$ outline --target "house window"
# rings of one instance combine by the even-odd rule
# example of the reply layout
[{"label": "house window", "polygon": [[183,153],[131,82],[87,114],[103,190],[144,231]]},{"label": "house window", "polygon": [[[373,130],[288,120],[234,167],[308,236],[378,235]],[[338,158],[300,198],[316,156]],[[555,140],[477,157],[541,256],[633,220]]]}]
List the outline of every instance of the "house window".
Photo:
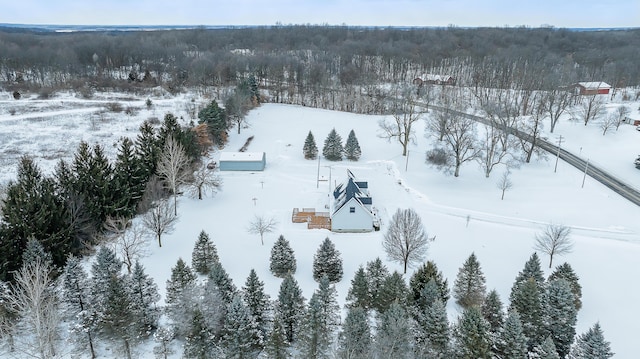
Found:
[{"label": "house window", "polygon": [[350,213],[355,213],[355,207],[350,207]]}]

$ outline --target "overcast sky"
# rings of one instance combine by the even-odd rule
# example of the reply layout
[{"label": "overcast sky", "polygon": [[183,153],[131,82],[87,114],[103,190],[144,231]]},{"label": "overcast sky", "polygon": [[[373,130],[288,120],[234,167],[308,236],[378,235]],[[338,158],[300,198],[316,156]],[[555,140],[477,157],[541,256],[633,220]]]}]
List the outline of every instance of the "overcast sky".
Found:
[{"label": "overcast sky", "polygon": [[534,27],[551,25],[557,27],[640,27],[640,0],[316,0],[88,0],[0,0],[0,23],[29,24],[96,25],[242,25],[311,24],[382,26],[517,26],[524,25]]}]

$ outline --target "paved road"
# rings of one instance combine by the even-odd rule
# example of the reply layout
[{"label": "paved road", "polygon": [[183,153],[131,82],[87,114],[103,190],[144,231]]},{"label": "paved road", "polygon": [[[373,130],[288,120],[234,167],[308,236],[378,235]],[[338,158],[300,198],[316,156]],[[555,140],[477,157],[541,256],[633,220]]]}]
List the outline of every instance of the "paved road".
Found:
[{"label": "paved road", "polygon": [[[633,203],[640,206],[640,192],[634,188],[602,169],[584,160],[576,155],[549,142],[539,138],[536,142],[538,147],[549,152],[555,156],[559,154],[559,158],[581,171],[586,171],[586,174]],[[488,125],[492,125],[491,121],[482,117],[444,108],[439,106],[429,105],[427,108],[438,111],[448,111],[457,115],[469,118],[481,123]],[[530,139],[531,136],[523,132],[513,128],[508,128],[509,133],[526,140]],[[415,104],[421,106],[425,105],[417,102]]]}]

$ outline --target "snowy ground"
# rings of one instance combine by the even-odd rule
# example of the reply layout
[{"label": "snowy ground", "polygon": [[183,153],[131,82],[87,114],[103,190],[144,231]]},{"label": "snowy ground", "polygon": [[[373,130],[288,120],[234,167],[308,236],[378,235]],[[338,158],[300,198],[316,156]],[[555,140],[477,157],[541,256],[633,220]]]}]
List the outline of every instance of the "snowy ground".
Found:
[{"label": "snowy ground", "polygon": [[[599,320],[617,358],[635,358],[637,351],[634,342],[640,329],[640,314],[635,310],[640,290],[633,284],[640,274],[637,263],[640,252],[639,208],[589,178],[582,189],[582,173],[561,161],[554,174],[554,158],[534,162],[512,171],[513,186],[502,201],[496,183],[503,169],[499,168],[488,180],[475,163],[464,165],[459,178],[445,175],[424,164],[424,151],[432,145],[424,138],[422,122],[416,129],[416,142],[410,146],[409,159],[401,156],[400,144],[387,142],[377,137],[379,116],[365,116],[293,106],[266,104],[248,114],[249,128],[231,136],[227,151],[237,151],[249,136],[255,135],[248,151],[264,151],[268,154],[266,171],[252,173],[222,172],[223,190],[213,197],[200,201],[184,197],[179,200],[180,221],[172,234],[164,236],[162,249],[151,241],[150,254],[142,262],[164,292],[164,285],[178,256],[190,262],[193,245],[200,231],[205,230],[216,244],[222,263],[238,287],[242,286],[251,268],[255,268],[272,298],[277,296],[280,280],[270,275],[268,260],[272,244],[281,233],[290,241],[298,262],[298,270],[295,276],[308,299],[317,285],[311,275],[313,256],[323,239],[329,236],[341,252],[344,263],[344,279],[336,285],[342,303],[357,267],[377,257],[382,258],[391,270],[402,270],[399,264],[387,262],[381,243],[384,227],[397,208],[414,208],[421,216],[430,236],[437,236],[428,253],[428,259],[434,260],[452,285],[459,268],[472,251],[476,253],[486,277],[488,289],[496,289],[506,304],[513,281],[533,252],[534,234],[550,221],[572,227],[575,246],[573,253],[555,259],[554,265],[568,261],[579,276],[583,291],[583,307],[578,316],[577,332],[582,333]],[[326,136],[334,126],[345,141],[349,131],[354,128],[362,149],[361,161],[320,162],[320,176],[339,183],[345,179],[347,169],[368,182],[373,199],[383,221],[382,231],[364,234],[337,234],[324,230],[307,230],[306,225],[290,223],[293,207],[314,207],[322,211],[328,203],[329,181],[317,182],[318,161],[303,160],[302,145],[308,131],[312,131],[320,149]],[[139,123],[151,114],[143,112],[131,119],[122,113],[100,129],[110,135],[95,136],[84,115],[63,115],[37,122],[33,118],[26,120],[31,134],[22,134],[15,118],[0,108],[1,153],[21,145],[27,149],[44,152],[39,142],[74,152],[80,137],[92,143],[97,139],[113,144],[121,134],[137,130]],[[640,132],[627,125],[603,137],[596,124],[585,126],[564,121],[557,127],[556,134],[567,138],[564,147],[584,155],[637,187],[640,172],[631,164],[640,152]],[[277,230],[265,236],[265,246],[260,245],[260,237],[247,233],[247,226],[255,215],[273,216],[278,222]],[[167,110],[181,116],[186,98],[153,100],[157,106],[155,115],[161,119]],[[452,321],[460,312],[452,299],[447,307]],[[7,162],[3,162],[3,179],[14,177],[14,167],[6,170]],[[22,142],[7,143],[6,136],[19,136]],[[68,144],[56,144],[63,135]],[[149,353],[140,353],[140,358],[152,358]],[[638,117],[636,102],[632,117]],[[541,254],[544,265],[549,258]],[[144,99],[137,105],[144,108]],[[47,137],[51,130],[55,138]],[[63,108],[51,111],[70,111]]]}]

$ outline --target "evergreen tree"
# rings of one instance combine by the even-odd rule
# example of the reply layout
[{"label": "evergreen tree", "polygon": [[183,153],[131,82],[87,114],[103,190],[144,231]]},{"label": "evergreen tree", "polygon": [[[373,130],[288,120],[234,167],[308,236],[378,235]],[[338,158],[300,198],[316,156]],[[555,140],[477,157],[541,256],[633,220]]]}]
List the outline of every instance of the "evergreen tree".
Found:
[{"label": "evergreen tree", "polygon": [[209,105],[199,111],[198,114],[199,123],[206,123],[214,144],[220,147],[224,146],[227,140],[227,131],[229,128],[229,124],[227,120],[227,115],[224,109],[219,107],[216,100],[213,100]]},{"label": "evergreen tree", "polygon": [[537,345],[533,349],[529,354],[529,359],[561,359],[557,352],[553,341],[551,337],[547,337],[541,344]]},{"label": "evergreen tree", "polygon": [[553,340],[558,353],[563,359],[569,353],[570,347],[574,340],[575,334],[575,327],[577,320],[577,310],[575,307],[575,298],[567,281],[563,279],[557,279],[548,283],[546,290],[546,298],[545,323],[548,332]]},{"label": "evergreen tree", "polygon": [[382,262],[380,258],[377,258],[374,260],[366,263],[366,276],[368,280],[369,298],[369,309],[376,308],[376,303],[379,303],[380,299],[379,296],[380,296],[384,281],[386,280],[389,275],[389,272],[387,268]]},{"label": "evergreen tree", "polygon": [[335,129],[333,128],[325,140],[323,150],[323,155],[327,160],[332,161],[338,161],[342,160],[344,150],[342,143],[342,139]]},{"label": "evergreen tree", "polygon": [[540,262],[538,255],[534,252],[530,258],[526,263],[522,271],[518,275],[515,280],[514,287],[521,283],[526,282],[530,278],[534,279],[540,287],[545,283],[544,278]]},{"label": "evergreen tree", "polygon": [[264,349],[265,357],[268,359],[288,359],[292,356],[290,355],[285,330],[281,321],[280,321],[277,316],[274,320],[271,332],[269,336]]},{"label": "evergreen tree", "polygon": [[95,256],[95,259],[91,269],[90,299],[96,313],[99,315],[107,310],[105,307],[107,300],[108,292],[108,288],[111,283],[112,278],[121,278],[121,273],[122,263],[117,257],[114,251],[102,245]]},{"label": "evergreen tree", "polygon": [[331,284],[326,276],[323,276],[320,281],[318,287],[315,292],[320,306],[323,321],[327,331],[332,333],[336,331],[340,323],[340,308],[337,301],[337,292],[335,286]]},{"label": "evergreen tree", "polygon": [[460,358],[491,359],[489,325],[482,315],[478,307],[472,306],[464,311],[461,317],[459,318],[458,323],[454,330],[455,350]]},{"label": "evergreen tree", "polygon": [[31,263],[39,259],[42,263],[46,263],[49,265],[53,264],[52,258],[50,253],[46,252],[44,248],[40,242],[34,238],[28,239],[26,247],[22,257],[23,265]]},{"label": "evergreen tree", "polygon": [[375,349],[378,358],[411,358],[413,353],[412,332],[411,321],[406,312],[400,304],[393,302],[385,312],[380,315],[377,326],[375,345]]},{"label": "evergreen tree", "polygon": [[185,339],[183,355],[185,358],[194,359],[211,359],[219,357],[213,354],[218,351],[214,343],[213,338],[204,322],[204,317],[201,311],[196,308],[193,312],[190,322],[189,329]]},{"label": "evergreen tree", "polygon": [[528,359],[527,339],[524,335],[522,325],[520,321],[519,315],[516,311],[511,311],[508,316],[501,331],[496,344],[496,353],[499,358],[508,359]]},{"label": "evergreen tree", "polygon": [[549,282],[558,279],[562,279],[566,280],[569,284],[575,299],[575,304],[576,310],[580,310],[582,306],[581,297],[582,299],[582,288],[579,282],[579,277],[575,273],[569,263],[564,263],[564,264],[557,266],[553,273],[549,276],[548,280]]},{"label": "evergreen tree", "polygon": [[568,357],[570,359],[606,359],[611,358],[614,354],[611,350],[609,342],[605,340],[602,330],[598,322],[585,333],[578,336],[575,343],[572,347]]},{"label": "evergreen tree", "polygon": [[227,358],[243,359],[248,358],[253,358],[252,354],[255,349],[263,346],[263,339],[249,310],[239,295],[234,295],[228,309],[223,332],[222,343],[227,353]]},{"label": "evergreen tree", "polygon": [[377,302],[373,303],[373,308],[377,310],[380,314],[384,312],[394,303],[406,308],[407,300],[406,300],[408,292],[407,286],[402,275],[395,270],[391,275],[387,277],[383,283]]},{"label": "evergreen tree", "polygon": [[420,296],[417,301],[411,303],[418,312],[423,311],[430,307],[437,300],[442,300],[438,286],[433,278],[421,289]]},{"label": "evergreen tree", "polygon": [[260,104],[262,101],[259,91],[258,81],[257,80],[255,76],[256,75],[251,74],[248,79],[247,82],[250,95],[251,95],[252,103]]},{"label": "evergreen tree", "polygon": [[220,262],[214,262],[209,273],[208,279],[214,282],[219,289],[223,300],[227,303],[230,304],[233,297],[237,290],[232,280]]},{"label": "evergreen tree", "polygon": [[314,256],[313,267],[313,279],[319,282],[322,277],[326,275],[331,283],[336,283],[341,281],[343,275],[342,260],[339,252],[329,238],[327,236],[321,245]]},{"label": "evergreen tree", "polygon": [[153,125],[149,122],[145,120],[140,127],[135,142],[134,150],[141,176],[141,183],[147,184],[155,172],[162,146],[161,145]]},{"label": "evergreen tree", "polygon": [[324,316],[324,311],[317,292],[312,295],[309,303],[308,308],[302,322],[298,343],[302,357],[312,359],[323,359],[330,358],[330,350],[332,335]]},{"label": "evergreen tree", "polygon": [[95,145],[92,151],[87,143],[83,141],[80,144],[76,154],[72,163],[72,168],[76,176],[74,187],[85,200],[84,205],[85,205],[90,217],[96,228],[102,228],[102,226],[108,216],[115,217],[116,213],[114,205],[118,202],[114,200],[115,192],[113,177],[114,172],[100,145]]},{"label": "evergreen tree", "polygon": [[60,296],[63,312],[66,318],[73,323],[71,332],[73,335],[72,340],[77,343],[83,348],[88,345],[91,358],[95,358],[92,317],[92,303],[90,299],[89,284],[90,284],[85,270],[77,257],[69,257],[61,275],[61,291]]},{"label": "evergreen tree", "polygon": [[344,148],[345,155],[347,159],[354,161],[358,161],[361,155],[361,150],[357,139],[354,130],[352,129],[349,134]]},{"label": "evergreen tree", "polygon": [[290,274],[295,274],[296,270],[296,261],[294,253],[290,246],[288,241],[281,235],[280,235],[271,250],[270,263],[270,270],[275,277],[283,278]]},{"label": "evergreen tree", "polygon": [[483,316],[490,326],[490,333],[497,333],[502,326],[504,322],[504,318],[503,305],[496,290],[491,290],[488,294],[483,303],[481,309]]},{"label": "evergreen tree", "polygon": [[181,292],[186,288],[194,284],[196,279],[196,276],[188,265],[180,257],[171,271],[171,276],[169,280],[167,280],[166,287],[167,294],[166,297],[166,301],[167,305],[177,304],[180,300]]},{"label": "evergreen tree", "polygon": [[153,333],[154,340],[157,344],[153,349],[153,353],[157,359],[168,359],[168,357],[175,353],[171,344],[176,334],[169,328],[165,327],[160,327]]},{"label": "evergreen tree", "polygon": [[227,312],[227,304],[223,299],[222,295],[218,287],[214,281],[209,278],[204,285],[202,293],[202,299],[200,300],[199,307],[204,317],[205,324],[211,334],[217,338],[220,336],[223,328]]},{"label": "evergreen tree", "polygon": [[353,279],[351,281],[351,286],[348,291],[346,299],[347,303],[347,307],[351,308],[358,307],[365,309],[369,309],[371,304],[370,297],[369,288],[368,284],[369,284],[368,278],[363,266],[360,266],[356,272]]},{"label": "evergreen tree", "polygon": [[198,239],[195,244],[192,254],[192,266],[195,271],[201,274],[208,274],[214,262],[219,262],[219,259],[216,247],[210,239],[208,234],[204,230],[200,232]]},{"label": "evergreen tree", "polygon": [[523,327],[523,331],[528,340],[528,348],[531,349],[536,345],[542,342],[547,335],[544,326],[544,316],[545,306],[543,294],[543,290],[534,278],[529,277],[529,279],[514,288],[510,297],[510,311],[516,310],[520,316]]},{"label": "evergreen tree", "polygon": [[[433,279],[439,290],[442,303],[446,305],[449,298],[449,294],[448,281],[438,269],[435,263],[431,261],[428,261],[417,269],[412,276],[410,280],[410,285],[412,300],[416,303],[421,301],[422,291],[429,281]],[[424,304],[430,304],[429,302]]]},{"label": "evergreen tree", "polygon": [[108,338],[114,340],[121,340],[123,344],[123,350],[127,358],[131,359],[131,347],[137,336],[136,329],[137,322],[131,320],[134,316],[132,309],[132,299],[128,290],[126,278],[119,273],[108,278],[104,292],[105,293],[104,300],[101,304],[97,313],[97,326],[100,334]]},{"label": "evergreen tree", "polygon": [[187,335],[190,324],[190,320],[193,315],[196,294],[196,276],[188,265],[180,258],[179,258],[176,264],[171,271],[171,277],[166,283],[166,299],[165,297],[167,315],[173,322],[175,330],[175,334],[179,337]]},{"label": "evergreen tree", "polygon": [[486,294],[485,278],[479,263],[474,253],[472,253],[459,270],[458,274],[454,283],[453,290],[454,298],[456,298],[456,303],[466,309],[472,306],[481,306],[482,303]]},{"label": "evergreen tree", "polygon": [[264,291],[264,284],[258,277],[254,269],[251,269],[250,273],[242,290],[242,296],[252,318],[256,325],[260,335],[262,338],[266,338],[270,317],[270,305],[269,296]]},{"label": "evergreen tree", "polygon": [[276,317],[281,321],[285,331],[286,339],[289,343],[293,343],[296,339],[298,334],[302,317],[304,316],[305,308],[304,298],[296,280],[290,275],[285,277],[280,287],[278,298],[276,305]]},{"label": "evergreen tree", "polygon": [[368,322],[367,312],[363,307],[351,306],[348,311],[340,335],[339,341],[338,358],[343,359],[368,359],[372,357],[372,340],[371,329]]},{"label": "evergreen tree", "polygon": [[140,161],[136,158],[133,141],[126,137],[121,139],[116,160],[114,166],[113,184],[116,194],[113,199],[117,202],[114,204],[116,217],[131,218],[135,215],[138,202],[142,199],[146,185],[147,179],[144,175],[144,170],[141,165]]},{"label": "evergreen tree", "polygon": [[433,303],[424,310],[424,312],[419,312],[416,319],[418,329],[416,336],[417,353],[421,356],[432,358],[445,358],[448,352],[449,340],[449,324],[446,311],[446,308],[439,298],[436,298]]},{"label": "evergreen tree", "polygon": [[157,285],[154,283],[153,279],[146,274],[142,265],[137,260],[129,280],[129,294],[131,298],[131,308],[132,316],[131,320],[135,323],[138,336],[147,337],[153,329],[157,328],[160,311],[156,304],[160,298]]},{"label": "evergreen tree", "polygon": [[318,153],[318,149],[313,135],[311,131],[309,131],[304,143],[303,150],[304,158],[309,160],[313,160],[317,159]]}]

